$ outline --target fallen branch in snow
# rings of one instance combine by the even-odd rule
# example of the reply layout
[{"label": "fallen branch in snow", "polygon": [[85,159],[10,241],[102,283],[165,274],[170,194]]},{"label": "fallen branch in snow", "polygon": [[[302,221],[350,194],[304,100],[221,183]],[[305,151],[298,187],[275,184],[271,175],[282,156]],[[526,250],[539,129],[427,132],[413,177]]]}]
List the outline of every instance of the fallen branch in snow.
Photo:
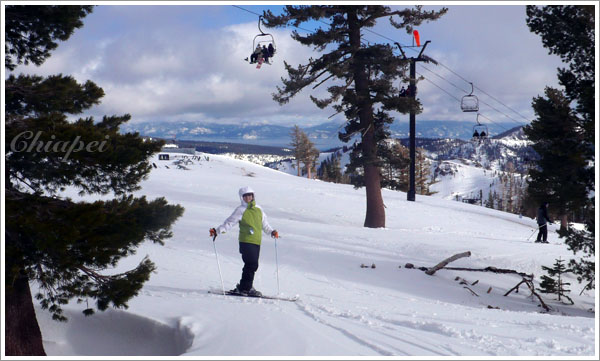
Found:
[{"label": "fallen branch in snow", "polygon": [[591,289],[591,285],[594,284],[595,280],[596,279],[592,279],[581,291],[579,295],[581,296],[585,290]]},{"label": "fallen branch in snow", "polygon": [[471,283],[465,279],[457,276],[455,279],[455,281],[459,281],[459,284],[464,285],[468,285],[470,283],[471,287],[472,286],[476,285],[479,281],[480,280],[477,280]]},{"label": "fallen branch in snow", "polygon": [[[509,269],[501,269],[491,266],[481,269],[466,268],[448,267],[444,267],[449,263],[463,257],[469,257],[472,253],[468,251],[466,252],[460,253],[446,259],[435,266],[430,268],[422,267],[417,268],[432,276],[438,270],[443,268],[449,270],[468,271],[487,272],[491,272],[503,274],[519,274],[523,279],[514,287],[507,292],[504,296],[507,296],[515,290],[518,294],[518,289],[521,284],[525,283],[531,292],[531,296],[536,296],[540,302],[542,307],[548,312],[552,309],[546,305],[540,295],[535,292],[535,288],[533,282],[534,274],[528,274]],[[480,296],[468,287],[464,286],[467,289],[474,295],[479,297]],[[462,279],[461,284],[467,284],[466,280]],[[493,287],[490,287],[486,293],[490,293]],[[408,263],[406,268],[412,268],[414,267],[412,264],[408,267]],[[477,284],[478,280],[471,284],[473,285]],[[458,276],[456,280],[461,279]]]},{"label": "fallen branch in snow", "polygon": [[551,310],[550,307],[545,304],[543,300],[539,294],[535,292],[535,288],[532,281],[533,277],[529,279],[524,278],[514,287],[507,292],[504,296],[508,296],[515,289],[517,294],[518,292],[519,286],[524,283],[526,284],[526,285],[529,289],[531,293],[531,296],[536,296],[540,302],[542,307],[548,312]]},{"label": "fallen branch in snow", "polygon": [[460,253],[446,259],[441,262],[440,263],[424,272],[429,275],[432,275],[437,271],[442,268],[443,268],[449,263],[461,258],[471,256],[471,252],[467,250],[467,252]]},{"label": "fallen branch in snow", "polygon": [[478,297],[480,296],[468,287],[466,286],[464,286],[462,287],[468,290],[474,295]]},{"label": "fallen branch in snow", "polygon": [[526,283],[532,294],[536,296],[540,302],[542,307],[547,311],[549,312],[550,311],[550,307],[546,305],[540,295],[535,292],[533,282],[529,280]]},{"label": "fallen branch in snow", "polygon": [[514,291],[516,292],[514,293],[518,293],[520,285],[526,282],[527,281],[523,278],[518,284],[509,290],[504,294],[505,298],[507,296]]},{"label": "fallen branch in snow", "polygon": [[421,270],[425,272],[429,275],[433,274],[440,269],[459,271],[487,272],[503,274],[516,274],[524,278],[533,279],[534,275],[516,271],[517,270],[497,268],[490,266],[483,268],[475,268],[453,267],[445,267],[445,265],[459,258],[470,256],[470,252],[466,252],[459,254],[455,255],[441,262],[437,265],[433,267],[429,268],[425,267],[421,267],[415,268],[414,264],[408,263],[405,266],[405,268],[410,269],[417,269]]},{"label": "fallen branch in snow", "polygon": [[450,270],[465,271],[488,272],[507,274],[511,273],[512,274],[517,274],[523,277],[524,278],[528,278],[533,279],[533,274],[528,274],[514,270],[508,269],[502,269],[491,266],[489,266],[481,269],[467,268],[449,267],[445,267],[445,269]]}]

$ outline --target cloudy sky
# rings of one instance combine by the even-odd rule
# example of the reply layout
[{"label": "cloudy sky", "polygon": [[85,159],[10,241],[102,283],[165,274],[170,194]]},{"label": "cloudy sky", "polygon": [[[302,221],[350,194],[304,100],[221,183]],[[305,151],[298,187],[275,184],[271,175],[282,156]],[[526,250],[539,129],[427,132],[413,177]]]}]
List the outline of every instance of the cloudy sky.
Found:
[{"label": "cloudy sky", "polygon": [[[271,96],[285,74],[283,60],[296,65],[318,55],[311,48],[303,47],[290,38],[292,28],[268,30],[274,37],[278,49],[272,66],[265,65],[259,70],[242,60],[251,54],[253,37],[259,32],[257,14],[268,8],[277,13],[281,11],[281,6],[266,6],[255,3],[232,3],[228,5],[208,5],[200,3],[184,2],[179,5],[155,5],[140,3],[126,5],[111,2],[96,7],[70,39],[59,47],[41,67],[20,66],[15,71],[45,75],[58,73],[71,74],[81,81],[90,79],[103,88],[106,94],[101,104],[90,110],[90,115],[118,114],[131,113],[133,122],[158,121],[196,121],[229,123],[258,122],[288,125],[296,124],[313,125],[327,121],[334,111],[330,109],[320,110],[309,101],[309,91],[304,91],[285,106],[278,105]],[[419,82],[419,97],[425,109],[419,120],[474,120],[475,114],[461,112],[459,99],[471,89],[465,79],[475,84],[483,122],[513,122],[515,126],[532,118],[531,102],[533,97],[542,94],[546,85],[557,86],[556,69],[564,64],[542,46],[540,37],[530,32],[526,24],[525,6],[508,3],[497,5],[450,5],[448,13],[438,21],[418,26],[422,41],[431,40],[425,52],[443,65],[417,64],[417,72],[427,79]],[[412,37],[403,31],[392,28],[387,20],[381,20],[373,30],[381,36],[366,31],[363,38],[369,42],[390,43],[389,38],[406,45],[412,44]],[[408,115],[399,116],[399,121],[408,121]],[[425,10],[440,8],[425,4]],[[331,119],[341,122],[345,120],[338,116]],[[500,104],[488,94],[505,104]],[[417,53],[408,51],[409,56]]]}]

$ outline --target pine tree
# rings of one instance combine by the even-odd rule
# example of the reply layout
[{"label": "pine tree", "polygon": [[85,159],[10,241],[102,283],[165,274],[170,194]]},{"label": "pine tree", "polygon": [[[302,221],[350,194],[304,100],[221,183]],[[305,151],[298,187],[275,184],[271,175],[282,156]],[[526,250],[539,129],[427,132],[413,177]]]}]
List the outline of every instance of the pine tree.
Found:
[{"label": "pine tree", "polygon": [[324,181],[329,181],[327,178],[327,173],[328,173],[327,169],[329,161],[329,158],[324,159],[326,160],[321,161],[321,162],[317,170],[317,178]]},{"label": "pine tree", "polygon": [[428,160],[425,155],[425,149],[421,148],[416,148],[416,157],[415,161],[416,171],[415,184],[417,193],[423,195],[430,195],[429,188],[430,168],[430,164]]},{"label": "pine tree", "polygon": [[506,190],[507,209],[506,210],[507,212],[514,213],[514,199],[515,193],[514,174],[514,170],[515,172],[514,166],[511,161],[506,164],[507,180],[508,184]]},{"label": "pine tree", "polygon": [[494,200],[491,188],[490,189],[488,194],[488,198],[486,202],[485,201],[485,206],[488,208],[494,208]]},{"label": "pine tree", "polygon": [[331,159],[330,166],[328,170],[329,172],[329,179],[335,183],[339,183],[343,182],[343,178],[342,174],[341,169],[339,158],[334,155],[336,154],[332,154]]},{"label": "pine tree", "polygon": [[561,297],[566,298],[572,305],[574,301],[567,295],[570,291],[567,287],[570,283],[563,281],[563,275],[572,271],[566,268],[563,263],[564,261],[559,256],[552,268],[544,266],[541,268],[549,274],[547,275],[542,275],[539,291],[543,293],[556,294],[559,302],[561,301]]},{"label": "pine tree", "polygon": [[[169,227],[184,212],[182,207],[167,204],[164,198],[149,201],[144,197],[134,198],[132,193],[140,188],[139,182],[147,177],[152,168],[147,158],[161,149],[162,143],[144,140],[137,134],[120,134],[119,126],[130,119],[129,115],[104,117],[99,122],[90,117],[72,121],[67,119],[67,114],[76,115],[101,101],[104,91],[91,81],[79,85],[71,76],[59,75],[45,77],[11,74],[5,81],[6,97],[5,120],[5,203],[6,207],[5,250],[5,347],[6,355],[44,355],[39,327],[35,316],[29,282],[37,282],[40,292],[34,296],[55,320],[65,320],[61,306],[75,297],[78,301],[93,300],[98,311],[111,307],[127,307],[127,301],[137,294],[156,266],[146,257],[138,266],[124,273],[105,275],[102,271],[115,266],[122,258],[135,253],[136,248],[146,239],[161,244],[172,235]],[[56,46],[56,40],[66,40],[74,30],[82,25],[81,19],[93,9],[89,6],[6,6],[6,50],[5,67],[12,71],[21,63],[41,64]],[[63,196],[61,192],[66,186],[80,189],[80,194],[114,194],[117,198],[93,203],[77,202]],[[92,307],[83,312],[88,315],[94,312]]]},{"label": "pine tree", "polygon": [[494,203],[493,209],[497,209],[498,210],[502,209],[502,201],[495,190],[493,192],[493,205]]},{"label": "pine tree", "polygon": [[537,118],[529,125],[524,128],[524,132],[533,143],[532,147],[540,156],[536,168],[530,169],[529,195],[539,203],[546,200],[550,203],[554,211],[560,214],[562,230],[567,230],[567,216],[571,211],[580,209],[585,206],[588,201],[588,188],[587,181],[584,175],[588,166],[588,162],[582,149],[582,138],[577,118],[570,105],[571,101],[565,97],[564,92],[551,88],[546,88],[545,98],[540,97],[534,98],[533,105]]},{"label": "pine tree", "polygon": [[[559,55],[568,68],[562,68],[558,70],[559,83],[564,87],[564,92],[550,88],[546,89],[546,97],[534,99],[534,108],[538,119],[525,129],[528,136],[534,143],[533,147],[540,156],[538,163],[540,169],[532,171],[532,182],[529,187],[531,196],[537,201],[546,200],[560,210],[562,231],[568,230],[567,215],[584,207],[589,207],[589,193],[595,191],[595,136],[594,132],[595,104],[595,7],[588,5],[562,5],[558,6],[527,6],[527,23],[531,31],[541,36],[543,44],[551,53]],[[548,179],[548,185],[544,184],[544,179]],[[552,199],[544,199],[547,195]]]},{"label": "pine tree", "polygon": [[376,25],[378,19],[387,17],[394,28],[410,30],[424,21],[438,19],[446,10],[426,12],[419,6],[414,8],[394,11],[386,6],[353,6],[337,5],[286,6],[283,15],[275,16],[269,11],[264,13],[265,25],[269,27],[281,27],[290,24],[297,26],[309,21],[328,21],[329,27],[325,29],[321,28],[311,34],[303,35],[294,30],[291,37],[305,46],[311,46],[323,55],[316,59],[311,58],[307,64],[294,67],[286,62],[285,66],[288,73],[288,79],[283,79],[283,88],[279,87],[273,98],[281,104],[285,104],[294,96],[308,86],[316,83],[313,88],[330,80],[331,84],[327,89],[331,97],[324,99],[310,98],[321,109],[331,105],[339,113],[343,112],[348,122],[339,138],[347,143],[355,135],[361,135],[361,141],[353,148],[355,153],[351,158],[351,162],[359,162],[352,167],[363,169],[363,177],[366,190],[367,205],[364,226],[374,228],[385,227],[385,214],[381,189],[380,161],[378,157],[378,146],[384,125],[392,119],[385,113],[393,110],[406,115],[411,109],[420,110],[420,104],[409,97],[399,97],[399,87],[392,82],[404,76],[409,62],[393,53],[393,48],[388,44],[366,44],[361,37],[364,32]]},{"label": "pine tree", "polygon": [[310,180],[312,177],[312,173],[315,168],[315,164],[320,154],[319,150],[315,146],[313,142],[309,139],[308,135],[304,132],[302,132],[302,148],[304,149],[304,153],[302,155],[302,161],[306,168],[307,176]]},{"label": "pine tree", "polygon": [[58,46],[57,40],[66,41],[76,29],[83,26],[82,19],[93,11],[93,6],[61,6],[57,5],[47,6],[7,5],[5,9],[5,68],[12,71],[20,64],[27,64],[32,63],[39,66],[50,56],[50,52]]},{"label": "pine tree", "polygon": [[320,153],[308,136],[301,128],[295,125],[290,134],[291,138],[291,144],[293,153],[296,160],[296,164],[298,171],[298,176],[301,176],[301,171],[300,162],[304,165],[308,178],[312,178],[312,172],[315,166],[315,163]]},{"label": "pine tree", "polygon": [[[591,5],[563,5],[561,6],[527,6],[527,23],[531,31],[541,36],[544,45],[551,53],[559,55],[568,68],[561,68],[558,72],[559,83],[564,87],[564,96],[568,102],[574,106],[570,115],[568,132],[557,136],[571,138],[569,144],[564,144],[562,151],[572,158],[581,168],[577,170],[568,169],[572,179],[567,183],[560,185],[560,189],[552,189],[557,192],[575,186],[577,190],[565,211],[578,211],[578,207],[584,209],[586,229],[583,233],[566,227],[566,217],[562,218],[560,236],[566,236],[566,243],[573,252],[584,252],[579,260],[572,260],[570,264],[578,276],[579,282],[588,281],[586,288],[594,288],[595,270],[595,249],[594,244],[595,232],[594,197],[596,184],[595,173],[595,45],[595,7]],[[578,167],[573,163],[573,168]]]},{"label": "pine tree", "polygon": [[587,282],[583,290],[591,290],[595,288],[595,261],[594,257],[595,253],[595,212],[594,197],[591,201],[591,206],[586,209],[585,222],[585,229],[581,231],[573,229],[567,232],[565,242],[570,250],[575,254],[582,252],[580,259],[571,259],[569,265],[572,271],[577,277],[578,283]]},{"label": "pine tree", "polygon": [[292,148],[292,152],[296,161],[297,176],[301,176],[301,170],[300,163],[303,155],[305,151],[303,148],[302,136],[303,132],[298,125],[295,125],[290,133],[291,141],[290,145]]},{"label": "pine tree", "polygon": [[408,148],[403,146],[399,141],[394,141],[390,144],[386,144],[379,152],[382,166],[382,177],[381,186],[389,189],[402,191],[406,192],[408,189],[408,178],[409,156],[409,152]]}]

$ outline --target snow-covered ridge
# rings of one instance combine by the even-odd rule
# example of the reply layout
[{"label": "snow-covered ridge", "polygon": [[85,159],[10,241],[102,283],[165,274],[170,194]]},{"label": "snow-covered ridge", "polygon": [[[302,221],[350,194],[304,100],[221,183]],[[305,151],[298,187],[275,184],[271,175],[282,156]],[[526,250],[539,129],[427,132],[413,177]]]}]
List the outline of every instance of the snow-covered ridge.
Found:
[{"label": "snow-covered ridge", "polygon": [[289,160],[291,158],[288,156],[283,156],[267,154],[248,154],[228,153],[224,153],[223,156],[225,156],[254,163],[254,164],[263,165],[270,163],[276,162],[280,162],[285,160]]},{"label": "snow-covered ridge", "polygon": [[[531,142],[527,140],[523,132],[522,128],[518,127],[483,142],[477,142],[452,139],[418,139],[418,146],[425,148],[427,160],[431,167],[430,190],[435,197],[459,201],[463,200],[473,201],[478,198],[477,204],[484,205],[491,196],[496,199],[496,203],[510,199],[516,211],[520,208],[518,192],[522,192],[525,185],[525,174],[530,162],[535,156],[530,146]],[[237,159],[243,159],[293,175],[298,175],[296,163],[292,157],[286,156],[279,157],[265,154],[251,155],[231,153],[227,155]],[[316,163],[317,173],[322,162],[334,155],[339,159],[342,172],[349,162],[349,149],[340,148],[335,153],[327,152],[322,152]],[[508,196],[507,182],[512,177],[513,195]],[[399,140],[390,140],[390,145]]]}]

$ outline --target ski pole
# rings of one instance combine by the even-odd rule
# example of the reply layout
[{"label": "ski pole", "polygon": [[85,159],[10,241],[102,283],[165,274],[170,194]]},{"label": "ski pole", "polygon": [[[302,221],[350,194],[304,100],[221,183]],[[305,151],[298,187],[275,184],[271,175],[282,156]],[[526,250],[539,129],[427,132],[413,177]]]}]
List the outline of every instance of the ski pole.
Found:
[{"label": "ski pole", "polygon": [[278,291],[277,294],[279,297],[280,292],[279,275],[278,268],[278,264],[277,247],[277,238],[275,238],[275,249],[276,261],[276,265],[277,283],[277,287]]},{"label": "ski pole", "polygon": [[225,294],[224,285],[222,276],[221,271],[220,265],[218,257],[218,254],[216,249],[215,240],[217,236],[216,233],[213,237],[213,246],[217,262],[220,279],[222,288],[222,292],[224,296]]},{"label": "ski pole", "polygon": [[532,234],[536,234],[534,233],[539,230],[543,225],[540,226],[539,225],[537,229],[534,229],[533,233],[528,237],[527,241],[529,241],[529,239],[534,235]]}]

